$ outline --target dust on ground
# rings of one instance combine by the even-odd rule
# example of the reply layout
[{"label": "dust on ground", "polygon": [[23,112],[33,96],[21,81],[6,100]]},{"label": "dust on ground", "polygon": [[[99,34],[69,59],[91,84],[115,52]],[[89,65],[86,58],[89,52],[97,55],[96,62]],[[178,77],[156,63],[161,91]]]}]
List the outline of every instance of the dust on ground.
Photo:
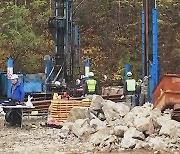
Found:
[{"label": "dust on ground", "polygon": [[[23,118],[24,124],[23,128],[15,127],[10,127],[4,126],[4,116],[0,116],[0,154],[28,154],[32,153],[37,154],[43,153],[44,154],[63,154],[63,153],[67,154],[71,153],[75,154],[82,153],[100,153],[100,152],[93,150],[89,149],[87,144],[83,142],[82,144],[77,138],[70,137],[72,138],[70,138],[65,140],[59,137],[59,129],[57,128],[45,127],[41,127],[39,123],[46,122],[46,117],[25,117]],[[113,152],[111,153],[126,154],[151,154],[158,153],[160,151],[142,150],[132,150],[130,151],[125,151]],[[168,152],[162,151],[164,152],[160,152],[160,153],[166,154],[170,154],[170,152]]]}]

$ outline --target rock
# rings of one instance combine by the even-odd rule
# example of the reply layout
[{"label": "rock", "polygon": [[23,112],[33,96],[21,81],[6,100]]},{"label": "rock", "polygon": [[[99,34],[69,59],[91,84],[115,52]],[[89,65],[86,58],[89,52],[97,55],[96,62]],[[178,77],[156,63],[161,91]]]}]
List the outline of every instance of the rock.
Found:
[{"label": "rock", "polygon": [[163,135],[170,136],[170,138],[178,138],[176,137],[180,136],[180,123],[174,120],[171,120],[171,115],[169,114],[165,114],[162,116],[157,118],[157,123],[160,128],[159,135]]},{"label": "rock", "polygon": [[124,148],[129,149],[132,148],[130,149],[134,148],[137,142],[137,139],[129,138],[130,139],[126,138],[123,138],[121,142],[121,147]]},{"label": "rock", "polygon": [[110,147],[112,143],[113,144],[117,141],[117,137],[113,135],[108,135],[110,136],[105,137],[102,141],[99,147],[101,148],[106,147]]},{"label": "rock", "polygon": [[161,126],[166,124],[167,123],[171,120],[171,115],[167,114],[162,116],[161,116],[157,118],[157,122],[158,126],[160,126],[161,128]]},{"label": "rock", "polygon": [[111,134],[115,135],[119,137],[123,137],[125,132],[127,131],[128,127],[126,126],[115,126],[114,129],[113,129]]},{"label": "rock", "polygon": [[132,127],[128,129],[127,130],[124,134],[124,138],[127,139],[132,138],[140,140],[144,140],[145,138],[145,137],[143,133],[137,130],[135,129],[137,128]]},{"label": "rock", "polygon": [[171,137],[169,138],[173,138],[177,139],[180,135],[180,123],[174,120],[169,120],[169,121],[165,123],[161,123],[162,125],[162,126],[159,132],[159,135],[166,135]]},{"label": "rock", "polygon": [[97,118],[103,121],[106,119],[104,114],[101,108],[101,110],[92,110],[90,107],[90,119]]},{"label": "rock", "polygon": [[99,113],[98,116],[99,119],[103,121],[106,119],[104,113]]},{"label": "rock", "polygon": [[106,123],[102,121],[97,118],[93,119],[90,121],[90,126],[96,130],[96,131],[101,129],[106,128]]},{"label": "rock", "polygon": [[102,106],[104,105],[102,105],[105,101],[101,96],[97,95],[92,99],[92,101],[90,107],[92,110],[98,110],[102,109]]},{"label": "rock", "polygon": [[67,122],[65,123],[64,123],[62,128],[61,129],[62,134],[63,133],[70,132],[72,129],[73,123],[71,122]]},{"label": "rock", "polygon": [[144,141],[138,141],[135,147],[135,149],[139,149],[143,148],[148,149],[150,147],[149,144]]},{"label": "rock", "polygon": [[128,106],[123,103],[119,102],[120,103],[115,103],[113,106],[113,110],[117,112],[121,117],[125,116],[128,112],[129,114],[130,108]]},{"label": "rock", "polygon": [[105,137],[100,144],[99,148],[100,146],[101,150],[102,148],[104,152],[108,152],[106,151],[110,152],[111,150],[111,145],[115,143],[117,141],[117,137],[113,135],[108,135],[110,136]]},{"label": "rock", "polygon": [[132,112],[129,112],[128,115],[127,113],[123,119],[125,124],[129,127],[133,127],[134,125],[134,117]]},{"label": "rock", "polygon": [[73,122],[77,120],[78,119],[84,119],[88,118],[89,120],[90,116],[90,112],[88,107],[81,107],[75,106],[77,107],[73,107],[70,112],[69,115],[68,119],[66,120],[69,122]]},{"label": "rock", "polygon": [[158,136],[157,136],[153,138],[150,138],[148,142],[150,146],[151,147],[156,150],[165,150],[168,145],[167,144],[164,139]]},{"label": "rock", "polygon": [[110,134],[110,128],[106,128],[102,129],[91,135],[89,139],[89,143],[90,143],[96,146],[101,144],[102,141],[107,138]]},{"label": "rock", "polygon": [[154,109],[150,112],[150,116],[152,119],[152,121],[154,126],[155,132],[157,128],[158,130],[159,128],[159,126],[157,122],[157,118],[162,116],[161,111],[160,109],[156,108]]},{"label": "rock", "polygon": [[72,127],[72,133],[73,133],[78,137],[87,136],[94,132],[95,130],[92,129],[89,124],[89,119],[78,119],[78,121],[77,119]]},{"label": "rock", "polygon": [[118,118],[120,119],[116,119],[115,121],[110,121],[108,122],[108,126],[112,127],[117,126],[121,126],[119,125],[124,126],[126,126],[126,124],[123,119],[124,118]]},{"label": "rock", "polygon": [[123,87],[121,86],[111,86],[107,87],[102,87],[102,95],[123,95]]},{"label": "rock", "polygon": [[156,118],[161,116],[162,114],[161,115],[161,110],[157,108],[156,108],[152,110],[150,110],[150,115],[152,118]]},{"label": "rock", "polygon": [[113,121],[120,118],[121,117],[125,116],[130,110],[130,108],[124,104],[122,103],[116,103],[112,101],[108,100],[106,101],[104,102],[106,103],[104,103],[102,108],[107,121],[110,122],[108,121]]},{"label": "rock", "polygon": [[142,132],[144,132],[149,135],[153,134],[154,133],[154,129],[153,122],[152,118],[149,116],[150,117],[145,118],[147,117],[135,117],[134,121],[134,125],[137,129],[138,130]]},{"label": "rock", "polygon": [[142,106],[137,106],[135,107],[131,110],[131,111],[133,115],[133,117],[137,116],[138,117],[146,117],[150,116],[151,107],[150,109],[150,107]]},{"label": "rock", "polygon": [[120,118],[119,114],[116,112],[115,113],[113,106],[116,104],[113,102],[108,100],[108,101],[105,102],[102,108],[103,111],[107,122],[111,121],[115,121],[115,120]]}]

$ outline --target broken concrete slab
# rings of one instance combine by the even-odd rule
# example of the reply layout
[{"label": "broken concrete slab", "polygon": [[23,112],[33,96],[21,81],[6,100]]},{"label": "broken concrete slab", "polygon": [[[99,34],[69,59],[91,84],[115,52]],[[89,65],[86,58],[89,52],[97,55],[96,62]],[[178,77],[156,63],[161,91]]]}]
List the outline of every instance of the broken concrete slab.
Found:
[{"label": "broken concrete slab", "polygon": [[124,134],[124,138],[127,139],[132,138],[140,140],[144,140],[145,138],[144,134],[136,129],[137,128],[131,127],[129,128],[128,128],[126,132]]},{"label": "broken concrete slab", "polygon": [[115,103],[113,106],[114,111],[115,111],[122,117],[126,115],[128,112],[129,114],[130,108],[128,106],[123,103],[119,102],[120,103]]},{"label": "broken concrete slab", "polygon": [[111,134],[119,137],[123,137],[125,132],[129,129],[128,128],[127,126],[115,126],[111,132]]},{"label": "broken concrete slab", "polygon": [[136,144],[135,149],[140,149],[145,148],[146,149],[150,147],[150,145],[144,141],[139,141],[138,139],[138,142]]},{"label": "broken concrete slab", "polygon": [[96,131],[101,129],[106,128],[106,123],[102,121],[97,118],[95,118],[90,121],[90,126],[96,130]]},{"label": "broken concrete slab", "polygon": [[108,128],[103,128],[105,129],[102,129],[98,131],[91,135],[89,139],[88,138],[89,142],[90,143],[96,146],[100,145],[102,141],[110,135],[110,130],[112,129]]},{"label": "broken concrete slab", "polygon": [[150,107],[142,106],[138,106],[134,107],[131,111],[133,114],[133,116],[142,117],[146,117],[150,116],[150,113],[152,109]]},{"label": "broken concrete slab", "polygon": [[90,114],[89,107],[83,107],[75,106],[77,107],[73,107],[70,111],[67,121],[70,122],[74,122],[78,119],[84,119],[88,118],[89,119],[90,118]]},{"label": "broken concrete slab", "polygon": [[175,138],[176,140],[179,136],[180,138],[180,123],[174,120],[170,120],[165,123],[161,123],[162,125],[162,126],[159,132],[159,135],[166,135],[170,137],[171,138]]},{"label": "broken concrete slab", "polygon": [[136,146],[137,142],[137,139],[131,138],[127,139],[129,138],[122,138],[120,146],[123,148],[128,149],[132,149]]},{"label": "broken concrete slab", "polygon": [[168,146],[164,139],[158,136],[156,136],[152,138],[149,138],[148,144],[149,142],[150,147],[156,150],[165,150],[167,147]]},{"label": "broken concrete slab", "polygon": [[90,127],[89,123],[89,119],[78,119],[78,121],[77,119],[72,127],[72,133],[76,135],[78,137],[86,136],[90,135],[90,134],[95,132],[95,130],[94,129]]},{"label": "broken concrete slab", "polygon": [[109,121],[107,122],[108,126],[108,127],[121,126],[126,126],[126,124],[123,119],[124,118],[120,118],[118,119],[114,120],[116,121]]},{"label": "broken concrete slab", "polygon": [[115,121],[115,120],[120,118],[119,114],[118,113],[114,111],[114,107],[113,107],[115,103],[111,101],[107,100],[109,101],[106,101],[102,108],[103,111],[107,122],[111,121]]},{"label": "broken concrete slab", "polygon": [[129,107],[122,103],[116,103],[112,101],[108,100],[103,104],[103,105],[102,109],[106,118],[107,121],[113,121],[120,118],[121,117],[125,116],[128,112],[129,114],[130,109]]},{"label": "broken concrete slab", "polygon": [[137,129],[138,130],[145,133],[149,135],[153,134],[155,130],[154,131],[153,119],[149,116],[150,117],[145,118],[147,117],[135,117],[134,121],[134,125]]},{"label": "broken concrete slab", "polygon": [[123,119],[125,124],[129,127],[133,127],[134,125],[134,116],[132,112],[130,112],[126,114]]},{"label": "broken concrete slab", "polygon": [[98,110],[102,109],[102,107],[105,102],[105,101],[101,96],[97,95],[92,99],[92,101],[90,107],[92,110]]}]

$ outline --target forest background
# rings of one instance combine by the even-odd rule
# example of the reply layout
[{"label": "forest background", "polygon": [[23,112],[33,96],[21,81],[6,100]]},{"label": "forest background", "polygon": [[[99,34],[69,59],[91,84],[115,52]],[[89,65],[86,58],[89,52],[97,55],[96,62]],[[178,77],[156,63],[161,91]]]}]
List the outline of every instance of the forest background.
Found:
[{"label": "forest background", "polygon": [[[74,8],[76,8],[73,16],[74,24],[78,24],[79,28],[81,47],[81,73],[84,73],[84,61],[86,57],[90,57],[91,66],[91,70],[95,72],[96,76],[101,80],[103,74],[107,74],[109,79],[113,82],[117,81],[123,77],[124,69],[125,64],[129,63],[136,78],[141,78],[141,72],[141,22],[142,0],[74,0]],[[48,54],[53,56],[54,50],[52,37],[48,29],[48,19],[52,16],[53,12],[51,8],[51,2],[54,0],[0,0],[0,70],[6,70],[6,63],[8,58],[10,57],[14,59],[15,70],[24,73],[35,73],[44,72],[44,55]],[[161,75],[168,73],[180,73],[180,0],[157,0],[159,33],[158,34],[158,45]]]}]

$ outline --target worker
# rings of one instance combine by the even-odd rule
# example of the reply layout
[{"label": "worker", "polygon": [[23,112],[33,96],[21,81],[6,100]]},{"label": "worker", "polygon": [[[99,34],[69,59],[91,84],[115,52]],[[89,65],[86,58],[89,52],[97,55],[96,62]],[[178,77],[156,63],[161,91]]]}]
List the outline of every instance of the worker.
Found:
[{"label": "worker", "polygon": [[149,99],[148,92],[148,76],[145,76],[143,79],[143,81],[141,85],[141,89],[140,100],[140,106],[141,106],[146,103],[147,103]]},{"label": "worker", "polygon": [[[11,78],[12,82],[11,91],[11,103],[9,104],[14,105],[20,104],[21,105],[22,105],[24,101],[24,98],[25,94],[23,85],[18,80],[18,75],[14,74],[13,74]],[[21,126],[22,113],[22,109],[17,109],[11,108],[13,109],[8,109],[5,116],[6,121],[8,122],[10,126],[14,126],[16,125]]]},{"label": "worker", "polygon": [[98,95],[98,86],[97,82],[94,78],[94,73],[93,72],[89,72],[89,77],[88,75],[89,79],[87,81],[86,79],[85,86],[85,94],[88,95],[94,95],[94,94]]},{"label": "worker", "polygon": [[139,106],[140,97],[141,91],[142,80],[140,79],[139,79],[136,86],[136,97],[135,102],[136,106]]},{"label": "worker", "polygon": [[126,105],[131,106],[129,107],[133,107],[137,104],[135,104],[135,100],[136,88],[137,84],[135,80],[135,79],[132,78],[132,73],[130,72],[128,72],[127,75],[128,78],[127,79],[125,82],[124,87],[124,94],[126,97]]}]

